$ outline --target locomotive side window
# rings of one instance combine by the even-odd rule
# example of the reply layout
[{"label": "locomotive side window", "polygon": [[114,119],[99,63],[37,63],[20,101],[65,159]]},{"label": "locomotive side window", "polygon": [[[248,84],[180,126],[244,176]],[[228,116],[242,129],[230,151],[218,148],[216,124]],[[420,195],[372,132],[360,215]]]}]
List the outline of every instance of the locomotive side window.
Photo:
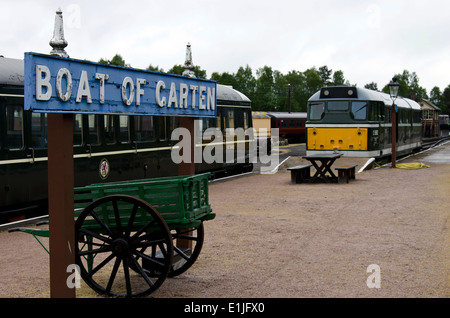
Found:
[{"label": "locomotive side window", "polygon": [[354,119],[357,120],[366,120],[367,108],[368,103],[366,102],[352,102],[352,106],[351,109],[353,116]]},{"label": "locomotive side window", "polygon": [[6,145],[8,149],[19,149],[23,148],[23,110],[21,106],[17,105],[6,105],[6,127],[7,145]]},{"label": "locomotive side window", "polygon": [[47,114],[43,113],[31,113],[31,147],[36,148],[46,148],[47,146],[47,128],[46,130],[47,124]]},{"label": "locomotive side window", "polygon": [[154,141],[155,137],[154,130],[153,116],[134,116],[134,125],[136,140],[138,142],[143,142]]},{"label": "locomotive side window", "polygon": [[323,102],[319,102],[315,103],[310,103],[309,108],[309,112],[308,114],[309,120],[320,120],[323,118],[324,112],[324,107],[325,107]]}]

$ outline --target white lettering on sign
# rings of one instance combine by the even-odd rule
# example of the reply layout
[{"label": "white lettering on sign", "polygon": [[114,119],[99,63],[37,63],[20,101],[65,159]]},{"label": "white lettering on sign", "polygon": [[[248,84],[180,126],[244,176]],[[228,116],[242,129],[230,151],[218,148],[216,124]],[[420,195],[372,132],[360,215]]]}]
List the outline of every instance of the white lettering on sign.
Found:
[{"label": "white lettering on sign", "polygon": [[[61,68],[58,72],[56,80],[56,90],[58,97],[61,101],[65,102],[69,100],[72,92],[72,86],[73,86],[72,82],[72,78],[69,70],[65,68]],[[65,93],[63,93],[62,86],[62,80],[64,76],[66,79],[66,84]]]},{"label": "white lettering on sign", "polygon": [[[132,103],[134,99],[134,85],[132,79],[129,77],[125,77],[122,84],[122,99],[124,104],[128,106],[130,106]],[[128,85],[130,87],[129,92],[130,90],[130,94],[127,97],[127,89]]]},{"label": "white lettering on sign", "polygon": [[198,86],[194,85],[192,85],[191,84],[190,89],[192,92],[192,109],[195,109],[196,93],[197,89],[198,91]]},{"label": "white lettering on sign", "polygon": [[105,98],[105,88],[104,90],[105,85],[105,81],[109,79],[109,75],[108,74],[96,73],[95,75],[95,79],[100,80],[100,87],[99,98],[99,102],[100,104],[104,104]]},{"label": "white lettering on sign", "polygon": [[[50,100],[52,92],[52,87],[50,83],[50,80],[51,76],[50,71],[47,66],[41,65],[36,65],[36,100],[45,101],[46,101]],[[45,87],[45,92],[43,91],[44,89]]]},{"label": "white lettering on sign", "polygon": [[176,90],[176,85],[172,81],[169,95],[169,99],[167,107],[171,107],[172,104],[174,104],[174,108],[178,108],[178,104]]},{"label": "white lettering on sign", "polygon": [[180,100],[179,107],[182,108],[187,108],[188,104],[188,93],[189,93],[188,89],[188,85],[183,83],[181,83],[180,86]]},{"label": "white lettering on sign", "polygon": [[[153,81],[140,77],[134,78],[130,76],[126,76],[121,80],[121,84],[117,84],[117,80],[110,80],[110,74],[95,72],[93,75],[82,69],[78,69],[79,79],[67,68],[63,67],[59,69],[54,79],[48,66],[36,64],[35,68],[36,74],[36,93],[35,97],[37,101],[48,101],[52,98],[53,90],[52,84],[55,85],[57,99],[61,102],[69,102],[74,92],[75,103],[81,103],[84,101],[88,104],[93,103],[91,91],[98,92],[95,96],[99,104],[105,104],[105,100],[113,100],[115,99],[107,99],[106,93],[111,94],[110,86],[120,88],[119,98],[125,106],[131,106],[134,102],[137,107],[143,102],[147,104],[155,104],[160,108],[166,107],[167,108],[184,110],[190,108],[204,111],[215,110],[216,96],[215,87],[210,87],[201,85],[189,84],[182,82],[178,79],[167,83],[163,80]],[[154,91],[154,100],[145,97],[147,89]],[[153,90],[152,83],[156,82],[156,86]],[[106,89],[108,80],[112,81]],[[148,94],[153,97],[153,92]]]},{"label": "white lettering on sign", "polygon": [[160,107],[165,107],[166,102],[166,98],[164,96],[161,100],[160,94],[161,96],[161,89],[164,89],[165,87],[165,83],[161,80],[159,81],[158,82],[156,88],[156,92],[155,96],[157,105]]},{"label": "white lettering on sign", "polygon": [[82,70],[76,98],[76,102],[81,102],[82,98],[86,96],[87,103],[92,103],[92,99],[91,97],[89,83],[87,75],[87,72],[84,70]]},{"label": "white lettering on sign", "polygon": [[136,81],[136,105],[139,106],[141,101],[141,96],[145,95],[144,94],[144,89],[141,88],[141,84],[142,86],[146,84],[146,80],[141,78],[137,78]]}]

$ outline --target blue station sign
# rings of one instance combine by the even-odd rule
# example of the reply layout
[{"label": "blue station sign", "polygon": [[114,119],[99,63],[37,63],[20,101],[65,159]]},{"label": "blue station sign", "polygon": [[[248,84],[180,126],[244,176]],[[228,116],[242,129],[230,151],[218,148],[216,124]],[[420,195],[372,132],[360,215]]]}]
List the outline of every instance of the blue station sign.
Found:
[{"label": "blue station sign", "polygon": [[216,117],[216,97],[217,87],[216,82],[207,80],[143,70],[109,65],[35,53],[25,53],[24,71],[25,77],[25,96],[24,105],[26,110],[31,110],[35,112],[62,113],[83,113],[178,116],[191,117]]}]

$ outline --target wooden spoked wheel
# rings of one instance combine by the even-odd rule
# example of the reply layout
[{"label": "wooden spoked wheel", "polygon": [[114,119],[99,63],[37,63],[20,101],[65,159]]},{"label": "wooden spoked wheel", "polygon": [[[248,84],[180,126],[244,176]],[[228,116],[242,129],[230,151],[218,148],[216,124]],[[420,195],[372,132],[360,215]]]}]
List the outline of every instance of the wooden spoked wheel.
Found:
[{"label": "wooden spoked wheel", "polygon": [[123,195],[113,195],[104,197],[95,201],[85,208],[76,221],[75,227],[76,243],[76,261],[80,269],[81,276],[88,286],[99,293],[114,296],[138,297],[148,295],[161,286],[172,268],[173,250],[172,236],[166,223],[159,213],[145,201],[134,197]]},{"label": "wooden spoked wheel", "polygon": [[199,255],[203,245],[204,237],[204,227],[202,222],[198,227],[190,229],[179,229],[171,231],[174,242],[174,254],[173,263],[170,271],[168,276],[171,277],[177,276],[183,273],[192,266],[197,259]]}]

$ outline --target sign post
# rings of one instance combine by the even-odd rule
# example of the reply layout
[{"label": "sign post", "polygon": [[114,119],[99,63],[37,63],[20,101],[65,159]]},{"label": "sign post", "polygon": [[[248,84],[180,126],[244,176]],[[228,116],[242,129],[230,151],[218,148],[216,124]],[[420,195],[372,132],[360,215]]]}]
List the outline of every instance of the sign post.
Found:
[{"label": "sign post", "polygon": [[50,258],[50,294],[52,298],[75,298],[76,293],[74,288],[69,288],[67,283],[68,275],[67,270],[71,264],[75,264],[74,225],[74,194],[73,190],[74,186],[73,143],[73,114],[48,114],[47,122],[48,148],[48,182],[49,204],[49,236]]},{"label": "sign post", "polygon": [[[121,67],[35,53],[25,53],[25,86],[24,109],[48,114],[49,200],[50,241],[50,281],[52,297],[75,297],[75,290],[69,287],[68,280],[72,273],[66,271],[75,261],[75,248],[76,240],[74,230],[73,198],[74,176],[73,151],[73,113],[95,114],[179,116],[181,124],[191,131],[191,145],[194,134],[194,118],[205,117],[216,118],[216,83],[208,80]],[[179,174],[195,174],[193,157],[190,163],[179,165]]]}]

